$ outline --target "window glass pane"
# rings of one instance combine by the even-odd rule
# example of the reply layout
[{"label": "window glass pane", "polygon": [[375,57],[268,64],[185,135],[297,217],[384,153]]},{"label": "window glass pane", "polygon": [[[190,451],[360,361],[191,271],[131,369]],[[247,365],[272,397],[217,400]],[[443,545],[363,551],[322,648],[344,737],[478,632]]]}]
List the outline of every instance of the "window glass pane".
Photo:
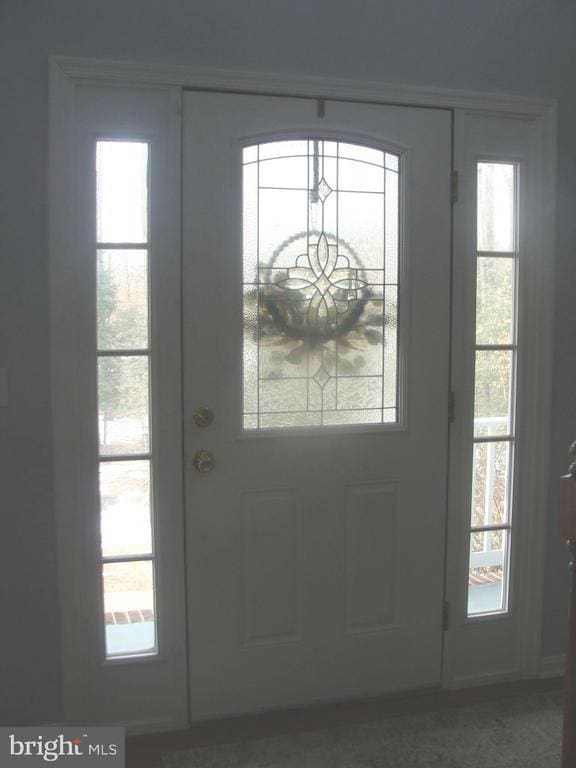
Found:
[{"label": "window glass pane", "polygon": [[124,655],[150,653],[156,651],[156,631],[153,568],[151,560],[132,562],[108,563],[103,564],[103,575],[106,651],[108,657]]},{"label": "window glass pane", "polygon": [[[259,279],[256,271],[258,266],[261,279],[271,283],[287,274],[278,271],[292,266],[302,251],[302,241],[307,233],[308,211],[308,194],[306,190],[262,189],[257,186],[258,174],[251,174],[255,184],[252,193],[257,202],[252,212],[254,218],[246,222],[249,229],[254,229],[258,234],[257,251],[252,251],[250,261],[248,252],[245,259],[245,282]],[[247,279],[249,273],[253,278]]]},{"label": "window glass pane", "polygon": [[471,534],[469,575],[468,580],[468,615],[472,615],[506,610],[507,606],[508,558],[508,532],[504,530],[485,532],[476,532]]},{"label": "window glass pane", "polygon": [[385,304],[384,309],[385,313],[384,330],[384,362],[383,407],[389,410],[384,414],[384,421],[389,421],[393,410],[397,409],[397,388],[398,373],[397,369],[398,339],[398,289],[396,285],[387,285],[385,291]]},{"label": "window glass pane", "polygon": [[[259,377],[254,373],[258,371],[258,360],[257,315],[257,294],[256,289],[249,287],[244,287],[243,350],[244,367],[243,374],[243,406],[246,422],[249,413],[255,417],[252,423],[253,428],[257,428],[258,400],[258,393]],[[298,346],[295,342],[294,347]]]},{"label": "window glass pane", "polygon": [[99,250],[97,256],[97,314],[98,348],[102,350],[135,349],[146,349],[148,345],[148,265],[147,252],[143,250]]},{"label": "window glass pane", "polygon": [[503,257],[478,257],[477,263],[476,335],[476,343],[484,345],[493,344],[512,344],[514,340],[514,328],[513,324],[515,287],[514,283],[515,259]]},{"label": "window glass pane", "polygon": [[384,169],[368,163],[344,159],[340,159],[338,166],[338,189],[365,192],[373,192],[384,193]]},{"label": "window glass pane", "polygon": [[[244,265],[244,283],[250,283],[257,282],[258,242],[258,207],[259,203],[258,188],[258,163],[244,164],[243,175],[243,243]],[[306,210],[306,200],[302,197],[302,211]]]},{"label": "window glass pane", "polygon": [[297,428],[316,426],[320,426],[322,417],[320,412],[295,412],[293,413],[264,413],[259,415],[254,425],[251,415],[245,419],[244,428],[249,429],[251,424],[262,429]]},{"label": "window glass pane", "polygon": [[300,156],[307,157],[308,153],[308,141],[285,141],[264,143],[257,146],[247,147],[244,151],[244,161],[256,160],[258,155],[260,159],[290,156]]},{"label": "window glass pane", "polygon": [[[340,142],[338,145],[338,153],[341,158],[347,158],[360,161],[378,166],[383,167],[384,163],[384,152],[376,149],[359,145]],[[387,159],[396,157],[387,154]]]},{"label": "window glass pane", "polygon": [[386,168],[397,172],[399,169],[399,156],[390,153],[386,153],[385,160]]},{"label": "window glass pane", "polygon": [[261,379],[260,384],[259,400],[261,413],[269,412],[273,413],[281,411],[287,412],[292,411],[301,411],[306,409],[307,388],[307,380],[302,380],[291,378],[284,379]]},{"label": "window glass pane", "polygon": [[511,443],[507,442],[483,442],[474,444],[473,465],[473,482],[471,520],[472,526],[480,526],[506,523],[509,519],[509,471],[510,465]]},{"label": "window glass pane", "polygon": [[306,189],[308,177],[308,159],[305,155],[304,157],[288,157],[266,160],[262,160],[259,164],[259,179],[261,187],[285,188],[295,188]]},{"label": "window glass pane", "polygon": [[[260,163],[251,147],[245,149],[244,193],[244,401],[246,429],[349,423],[359,424],[395,421],[397,369],[398,173],[384,169],[384,152],[365,147],[320,140],[310,140],[285,149],[283,142],[260,146]],[[288,152],[306,148],[305,166],[300,167],[299,158],[286,159]],[[264,148],[268,154],[282,159],[261,161]],[[286,188],[303,185],[302,190]]]},{"label": "window glass pane", "polygon": [[489,251],[512,252],[515,246],[515,168],[513,164],[480,162],[477,169],[477,235],[479,251]]},{"label": "window glass pane", "polygon": [[149,449],[149,405],[148,358],[143,356],[101,356],[98,361],[98,398],[100,451],[101,455],[147,453]]},{"label": "window glass pane", "polygon": [[100,467],[100,498],[102,554],[106,557],[124,555],[151,554],[152,548],[150,480],[150,465],[148,461],[118,461],[114,462],[101,462]]},{"label": "window glass pane", "polygon": [[148,144],[143,142],[109,141],[98,141],[96,155],[97,200],[97,242],[114,243],[145,243],[148,239]]},{"label": "window glass pane", "polygon": [[[360,410],[345,410],[329,411],[323,414],[323,425],[343,425],[366,424],[378,424],[386,421],[383,417],[383,413],[382,409],[364,409]],[[396,421],[395,414],[391,421]]]},{"label": "window glass pane", "polygon": [[398,283],[399,232],[399,175],[396,171],[386,170],[385,217],[385,280],[387,284],[394,284]]},{"label": "window glass pane", "polygon": [[475,395],[474,416],[475,436],[485,436],[510,434],[511,379],[514,354],[512,350],[482,350],[476,352],[475,369]]},{"label": "window glass pane", "polygon": [[343,410],[377,409],[382,406],[382,376],[349,376],[347,377],[341,377],[338,382],[338,407]]},{"label": "window glass pane", "polygon": [[[385,254],[385,214],[383,198],[380,194],[349,192],[340,192],[338,196],[338,235],[340,240],[358,258],[362,253],[362,263],[365,268],[371,271],[369,276],[370,282],[383,283],[384,270],[387,263],[383,258]],[[395,262],[397,258],[397,248],[391,258]],[[386,279],[390,282],[395,282],[387,272]]]}]

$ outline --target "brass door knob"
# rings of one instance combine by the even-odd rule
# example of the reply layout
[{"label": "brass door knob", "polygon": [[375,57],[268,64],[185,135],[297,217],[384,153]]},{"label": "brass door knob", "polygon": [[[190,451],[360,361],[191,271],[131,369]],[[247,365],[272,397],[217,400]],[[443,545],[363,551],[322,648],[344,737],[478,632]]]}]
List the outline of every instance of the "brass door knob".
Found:
[{"label": "brass door knob", "polygon": [[213,454],[209,451],[203,449],[197,451],[194,455],[192,463],[194,467],[198,472],[205,473],[212,471],[215,465],[215,459]]},{"label": "brass door knob", "polygon": [[192,417],[194,422],[196,426],[203,428],[210,426],[214,420],[214,415],[213,411],[208,408],[204,407],[199,407],[194,413]]}]

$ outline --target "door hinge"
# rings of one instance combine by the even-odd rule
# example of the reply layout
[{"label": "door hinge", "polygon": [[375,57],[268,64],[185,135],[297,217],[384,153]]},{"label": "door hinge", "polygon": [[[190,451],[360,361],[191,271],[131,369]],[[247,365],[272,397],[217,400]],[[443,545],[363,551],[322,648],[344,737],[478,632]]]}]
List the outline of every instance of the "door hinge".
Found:
[{"label": "door hinge", "polygon": [[448,395],[448,419],[449,423],[454,423],[455,419],[456,400],[456,396],[454,391],[450,391]]},{"label": "door hinge", "polygon": [[453,170],[451,174],[451,202],[454,203],[458,200],[458,192],[459,180],[458,171]]},{"label": "door hinge", "polygon": [[449,601],[444,601],[442,619],[443,631],[448,631],[450,622],[450,605]]}]

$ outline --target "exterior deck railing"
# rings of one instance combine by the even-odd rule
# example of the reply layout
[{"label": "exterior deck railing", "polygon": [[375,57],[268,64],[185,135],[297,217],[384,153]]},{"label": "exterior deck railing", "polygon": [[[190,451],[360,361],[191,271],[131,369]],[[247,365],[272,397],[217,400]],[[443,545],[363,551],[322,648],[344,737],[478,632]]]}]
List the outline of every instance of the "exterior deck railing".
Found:
[{"label": "exterior deck railing", "polygon": [[[505,528],[509,526],[509,509],[504,509],[503,524],[494,521],[494,508],[497,478],[496,459],[497,461],[496,445],[498,441],[511,437],[503,432],[508,422],[508,417],[504,416],[475,418],[474,422],[476,434],[486,438],[493,438],[493,441],[486,441],[486,456],[484,470],[484,505],[483,526],[500,525]],[[471,552],[470,563],[470,568],[484,568],[498,566],[504,567],[505,548],[494,548],[492,531],[486,530],[483,533],[483,549]],[[505,476],[506,489],[503,502],[507,508],[509,504],[508,484],[510,473],[510,467]],[[476,484],[478,473],[481,467],[473,466],[473,495]]]}]

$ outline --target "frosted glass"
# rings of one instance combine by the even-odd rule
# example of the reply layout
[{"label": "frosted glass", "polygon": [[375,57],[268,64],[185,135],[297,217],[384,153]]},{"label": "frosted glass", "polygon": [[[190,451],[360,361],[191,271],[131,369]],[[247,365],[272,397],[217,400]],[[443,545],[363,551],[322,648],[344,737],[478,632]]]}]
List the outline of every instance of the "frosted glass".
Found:
[{"label": "frosted glass", "polygon": [[299,188],[306,189],[308,181],[308,164],[307,157],[286,157],[267,160],[262,160],[259,164],[259,182],[262,187],[295,188]]},{"label": "frosted glass", "polygon": [[370,410],[362,409],[360,410],[354,410],[346,411],[342,410],[334,411],[328,411],[323,414],[323,425],[327,426],[348,425],[378,424],[383,422],[382,410],[378,409]]},{"label": "frosted glass", "polygon": [[338,383],[338,406],[342,409],[353,410],[381,408],[382,404],[382,376],[366,377],[355,377],[340,377]]},{"label": "frosted glass", "polygon": [[376,149],[359,145],[340,142],[338,146],[339,150],[339,156],[342,158],[347,158],[361,161],[365,163],[369,163],[381,167],[384,165],[384,152]]},{"label": "frosted glass", "polygon": [[[292,265],[294,261],[302,251],[302,243],[289,240],[299,233],[307,234],[309,197],[306,190],[266,189],[257,189],[258,198],[258,208],[255,212],[258,237],[258,252],[253,255],[261,267],[269,266],[272,259],[276,266]],[[247,218],[246,222],[251,229],[255,225]],[[295,244],[291,248],[291,242]]]},{"label": "frosted glass", "polygon": [[[264,413],[259,416],[259,429],[265,429],[294,428],[320,426],[322,417],[321,412],[295,412],[293,413],[280,413],[274,414]],[[248,423],[250,422],[245,422],[245,429],[249,428]]]},{"label": "frosted glass", "polygon": [[257,328],[257,296],[254,290],[245,287],[244,296],[243,348],[244,367],[243,372],[243,405],[245,413],[257,413],[258,409],[258,351]]},{"label": "frosted glass", "polygon": [[[384,168],[385,153],[370,147],[313,139],[305,141],[276,142],[244,149],[243,204],[244,312],[243,357],[244,429],[255,429],[392,422],[396,420],[397,378],[397,294],[399,225],[398,172]],[[397,157],[390,154],[389,165],[394,165]]]},{"label": "frosted glass", "polygon": [[386,283],[394,284],[398,282],[399,256],[399,176],[397,172],[386,170],[385,225],[385,273]]},{"label": "frosted glass", "polygon": [[384,169],[367,163],[341,159],[338,165],[338,189],[345,190],[365,192],[384,192]]},{"label": "frosted glass", "polygon": [[261,412],[276,412],[299,411],[306,410],[307,380],[297,380],[287,379],[273,380],[260,380],[259,404]]},{"label": "frosted glass", "polygon": [[308,143],[306,140],[294,141],[290,141],[270,142],[261,144],[257,147],[246,148],[245,152],[249,152],[253,155],[258,148],[260,159],[264,159],[276,157],[291,156],[302,156],[307,157],[308,153]]},{"label": "frosted glass", "polygon": [[244,279],[245,283],[257,281],[258,246],[258,207],[259,203],[258,194],[258,164],[244,165],[243,180],[243,245]]},{"label": "frosted glass", "polygon": [[[396,286],[386,286],[384,341],[384,358],[383,363],[384,369],[383,402],[385,408],[393,409],[396,415],[397,401],[398,363],[398,291]],[[388,411],[386,420],[396,421],[397,416],[392,417],[392,412]]]},{"label": "frosted glass", "polygon": [[383,196],[379,194],[351,192],[339,192],[339,201],[338,235],[356,255],[366,269],[384,270],[384,220],[385,212]]}]

